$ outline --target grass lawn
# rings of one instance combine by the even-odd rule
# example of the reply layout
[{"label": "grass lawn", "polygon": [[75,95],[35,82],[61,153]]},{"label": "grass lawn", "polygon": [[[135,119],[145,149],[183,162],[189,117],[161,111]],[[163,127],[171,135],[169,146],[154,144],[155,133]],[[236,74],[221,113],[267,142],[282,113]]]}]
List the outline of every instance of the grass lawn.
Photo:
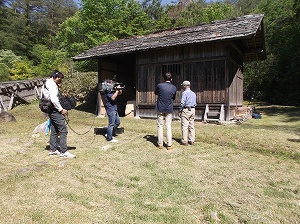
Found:
[{"label": "grass lawn", "polygon": [[219,125],[196,123],[196,145],[184,147],[179,144],[181,136],[180,121],[173,121],[173,142],[176,147],[172,150],[160,150],[155,147],[156,137],[156,121],[149,119],[121,118],[121,125],[126,131],[117,137],[120,142],[107,144],[103,135],[94,135],[93,127],[107,126],[107,118],[94,118],[93,113],[77,110],[69,111],[70,127],[80,134],[88,131],[95,122],[90,132],[80,136],[69,129],[68,144],[77,158],[73,159],[61,159],[57,156],[48,156],[48,145],[49,137],[42,133],[37,137],[32,137],[32,132],[37,125],[45,121],[36,102],[29,105],[17,107],[10,111],[16,118],[17,122],[0,123],[0,178],[0,223],[118,223],[238,223],[300,223],[300,107],[256,106],[257,110],[262,113],[262,119],[251,119],[239,125]]}]

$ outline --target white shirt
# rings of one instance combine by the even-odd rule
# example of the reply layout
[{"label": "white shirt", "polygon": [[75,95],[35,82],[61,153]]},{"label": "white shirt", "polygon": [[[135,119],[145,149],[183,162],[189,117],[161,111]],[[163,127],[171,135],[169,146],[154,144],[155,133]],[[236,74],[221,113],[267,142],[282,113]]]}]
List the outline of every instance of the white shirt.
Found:
[{"label": "white shirt", "polygon": [[53,78],[50,78],[46,80],[45,85],[43,85],[42,90],[42,92],[44,96],[44,98],[51,100],[52,103],[57,110],[60,111],[63,109],[59,101],[58,95],[59,95],[58,87],[56,83],[54,82]]}]

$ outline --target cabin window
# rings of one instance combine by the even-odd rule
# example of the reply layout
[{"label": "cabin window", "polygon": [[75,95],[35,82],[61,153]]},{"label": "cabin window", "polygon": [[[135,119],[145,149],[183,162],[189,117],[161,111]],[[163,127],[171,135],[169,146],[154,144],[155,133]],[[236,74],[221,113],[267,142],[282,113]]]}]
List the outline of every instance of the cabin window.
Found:
[{"label": "cabin window", "polygon": [[170,64],[166,65],[162,65],[162,74],[164,74],[168,72],[172,72],[171,73],[173,77],[176,76],[180,76],[181,72],[181,64]]}]

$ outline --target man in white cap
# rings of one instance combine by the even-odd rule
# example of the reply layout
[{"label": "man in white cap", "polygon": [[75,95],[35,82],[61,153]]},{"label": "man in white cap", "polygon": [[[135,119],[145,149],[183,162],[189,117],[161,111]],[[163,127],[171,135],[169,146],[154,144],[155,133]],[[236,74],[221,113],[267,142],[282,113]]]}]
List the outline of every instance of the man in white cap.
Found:
[{"label": "man in white cap", "polygon": [[183,90],[180,104],[179,109],[179,116],[181,119],[182,138],[181,143],[182,145],[186,146],[190,144],[193,145],[195,141],[195,130],[194,125],[195,115],[196,99],[196,95],[190,88],[190,82],[188,81],[184,81],[181,85]]}]

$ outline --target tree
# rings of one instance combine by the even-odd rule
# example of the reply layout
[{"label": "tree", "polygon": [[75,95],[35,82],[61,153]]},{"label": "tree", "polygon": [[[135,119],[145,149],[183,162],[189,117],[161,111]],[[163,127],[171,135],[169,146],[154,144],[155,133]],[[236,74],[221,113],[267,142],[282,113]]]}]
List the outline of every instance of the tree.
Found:
[{"label": "tree", "polygon": [[250,0],[252,1],[246,0],[236,0],[232,1],[235,6],[237,12],[238,11],[241,15],[245,15],[253,13],[257,7],[262,1],[263,0]]},{"label": "tree", "polygon": [[[176,10],[182,10],[179,12],[179,16],[174,20],[174,23],[175,27],[180,26],[189,26],[198,24],[203,22],[203,13],[206,6],[206,4],[204,0],[199,0],[201,1],[193,2],[195,1],[189,2],[184,4],[180,2],[181,6]],[[184,6],[183,8],[181,7],[183,6]]]},{"label": "tree", "polygon": [[49,38],[55,36],[60,24],[67,18],[73,15],[78,9],[73,0],[12,0],[4,2],[3,0],[0,5],[2,16],[0,20],[1,29],[0,36],[5,37],[3,42],[0,47],[12,50],[19,55],[25,55],[31,58],[29,53],[33,45],[37,43],[47,44],[51,49],[56,44]]},{"label": "tree", "polygon": [[209,4],[205,9],[204,7],[203,16],[203,22],[209,23],[215,20],[222,20],[231,18],[236,17],[235,11],[233,6],[232,4],[217,2],[215,3],[213,3]]},{"label": "tree", "polygon": [[163,6],[162,8],[161,0],[144,0],[143,2],[142,0],[141,6],[143,10],[148,16],[148,17],[150,20],[155,22],[161,19],[163,15],[164,11]]},{"label": "tree", "polygon": [[32,69],[31,62],[19,56],[17,56],[10,50],[0,50],[0,81],[16,80],[32,78],[33,77],[33,73]]},{"label": "tree", "polygon": [[150,23],[146,13],[142,9],[138,2],[131,0],[105,0],[101,1],[87,0],[82,0],[82,8],[76,15],[66,20],[60,27],[60,32],[58,32],[57,39],[60,44],[60,49],[65,49],[70,57],[80,53],[84,50],[103,43],[114,40],[131,36],[143,34],[148,31],[147,29]]},{"label": "tree", "polygon": [[245,85],[248,90],[256,86],[256,90],[259,94],[258,97],[269,102],[283,104],[299,104],[300,100],[299,81],[299,70],[297,65],[300,58],[299,34],[299,20],[297,16],[297,6],[300,4],[295,0],[263,0],[257,7],[255,12],[265,13],[266,42],[267,54],[268,59],[262,62],[250,64],[245,72],[246,81]]},{"label": "tree", "polygon": [[[67,18],[75,14],[78,9],[73,0],[6,0],[8,1],[0,0],[0,40],[1,38],[0,49],[5,49],[10,50],[15,54],[23,57],[20,62],[5,66],[9,69],[4,69],[7,77],[19,79],[21,77],[25,78],[34,75],[39,76],[49,72],[49,70],[41,70],[42,66],[38,65],[40,61],[47,61],[48,65],[57,65],[57,58],[62,59],[61,54],[58,54],[57,48],[57,44],[55,41],[55,37],[59,29],[59,25]],[[45,47],[44,52],[56,52],[56,56],[59,55],[59,57],[50,57],[42,52],[39,54],[34,54],[35,51],[34,47],[41,44]],[[10,77],[9,72],[16,75],[14,77]],[[45,55],[44,59],[40,58]],[[64,64],[63,59],[61,64]]]}]

